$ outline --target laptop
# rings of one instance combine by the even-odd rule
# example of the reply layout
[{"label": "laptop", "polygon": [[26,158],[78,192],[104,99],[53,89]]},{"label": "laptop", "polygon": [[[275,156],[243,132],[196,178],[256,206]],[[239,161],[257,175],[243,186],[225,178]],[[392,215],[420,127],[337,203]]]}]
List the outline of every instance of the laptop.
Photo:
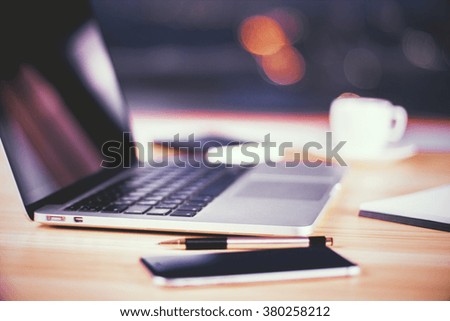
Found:
[{"label": "laptop", "polygon": [[[136,148],[129,127],[129,114],[99,28],[92,15],[89,3],[81,1],[66,3],[43,1],[24,12],[19,8],[12,7],[3,21],[9,28],[1,28],[5,34],[6,44],[2,53],[0,97],[0,130],[2,142],[26,211],[30,219],[45,225],[149,230],[216,234],[267,235],[309,235],[338,187],[343,170],[326,164],[312,168],[301,164],[290,167],[283,163],[248,166],[208,165],[206,161],[197,166],[182,166],[172,158],[167,158],[167,166],[143,166],[134,152]],[[15,30],[10,35],[6,30]]]}]

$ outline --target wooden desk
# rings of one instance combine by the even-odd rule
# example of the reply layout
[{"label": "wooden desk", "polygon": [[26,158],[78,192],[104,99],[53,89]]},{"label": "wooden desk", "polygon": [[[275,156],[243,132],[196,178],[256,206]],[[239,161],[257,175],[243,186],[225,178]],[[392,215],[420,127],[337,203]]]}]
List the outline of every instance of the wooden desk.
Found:
[{"label": "wooden desk", "polygon": [[354,164],[343,182],[343,189],[316,229],[316,234],[332,235],[335,240],[334,250],[361,265],[362,272],[360,276],[348,278],[323,279],[176,289],[155,287],[152,283],[150,274],[139,261],[140,257],[170,251],[159,248],[155,243],[178,236],[174,234],[126,231],[58,228],[45,227],[28,220],[23,209],[3,153],[0,159],[0,298],[8,300],[446,300],[450,299],[450,233],[443,232],[358,217],[358,207],[361,202],[409,193],[443,184],[450,183],[450,154],[420,154],[409,159],[392,163],[370,164]]}]

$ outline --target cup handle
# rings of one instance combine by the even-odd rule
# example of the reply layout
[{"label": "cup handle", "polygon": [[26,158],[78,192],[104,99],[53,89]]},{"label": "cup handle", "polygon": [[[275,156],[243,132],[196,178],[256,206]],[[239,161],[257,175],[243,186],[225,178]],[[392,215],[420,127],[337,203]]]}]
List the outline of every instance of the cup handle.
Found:
[{"label": "cup handle", "polygon": [[392,128],[391,135],[389,141],[394,142],[399,141],[403,136],[406,129],[408,117],[406,110],[401,106],[394,106],[393,117],[393,121],[394,123]]}]

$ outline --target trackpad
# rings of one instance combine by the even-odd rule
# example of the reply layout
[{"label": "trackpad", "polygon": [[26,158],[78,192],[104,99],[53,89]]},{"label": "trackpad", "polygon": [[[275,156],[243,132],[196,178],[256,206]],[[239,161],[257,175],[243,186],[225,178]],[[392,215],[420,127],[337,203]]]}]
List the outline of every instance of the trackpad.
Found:
[{"label": "trackpad", "polygon": [[262,180],[260,181],[251,181],[245,184],[235,195],[239,197],[248,197],[269,199],[267,198],[278,199],[307,200],[321,200],[330,188],[330,184],[312,183],[277,181],[266,181]]}]

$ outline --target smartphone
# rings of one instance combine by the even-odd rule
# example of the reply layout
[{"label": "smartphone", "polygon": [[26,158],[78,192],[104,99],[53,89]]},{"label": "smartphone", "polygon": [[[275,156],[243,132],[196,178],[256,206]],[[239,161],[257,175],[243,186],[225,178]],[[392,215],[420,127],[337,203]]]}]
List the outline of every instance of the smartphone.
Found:
[{"label": "smartphone", "polygon": [[146,257],[141,259],[145,266],[152,272],[155,284],[166,286],[190,286],[232,283],[269,281],[342,276],[350,276],[359,274],[359,267],[341,256],[328,247],[319,248],[312,247],[310,248],[293,248],[235,252],[227,252],[187,255]]}]

